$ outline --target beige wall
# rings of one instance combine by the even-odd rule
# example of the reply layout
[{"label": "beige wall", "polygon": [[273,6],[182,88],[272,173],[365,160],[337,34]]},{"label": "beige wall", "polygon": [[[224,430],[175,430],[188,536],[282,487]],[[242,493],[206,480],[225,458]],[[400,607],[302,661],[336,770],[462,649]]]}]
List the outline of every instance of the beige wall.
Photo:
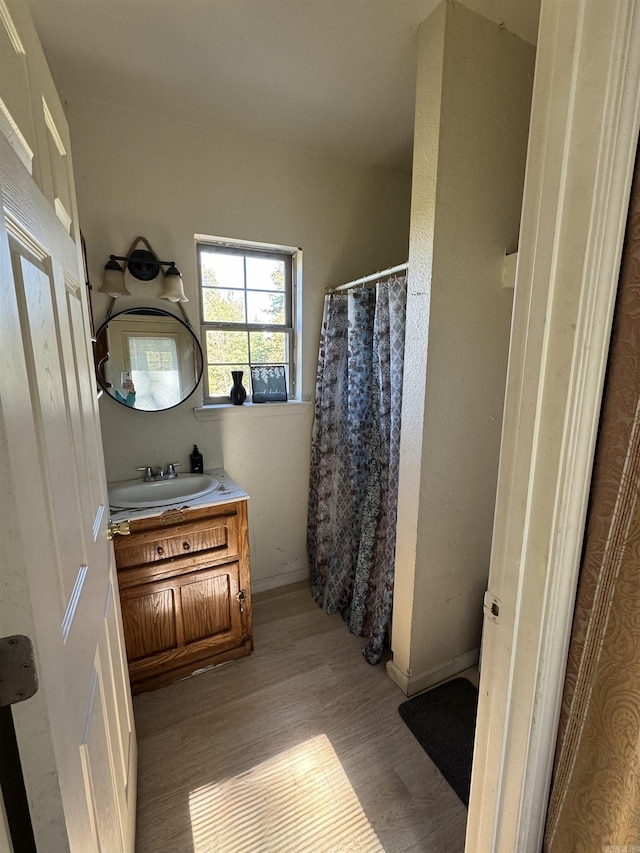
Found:
[{"label": "beige wall", "polygon": [[420,38],[410,248],[410,267],[394,621],[392,677],[411,694],[473,664],[480,642],[483,594],[487,583],[513,292],[500,287],[505,252],[517,248],[535,48],[486,19],[452,3],[444,3],[421,25]]},{"label": "beige wall", "polygon": [[[163,260],[175,260],[183,275],[190,302],[185,307],[194,326],[198,320],[194,242],[195,233],[302,247],[303,251],[303,394],[309,399],[313,393],[324,288],[407,259],[410,177],[332,160],[301,150],[172,122],[167,119],[75,97],[66,100],[72,140],[81,226],[87,243],[91,280],[99,287],[102,268],[110,253],[123,254],[138,234],[145,236]],[[292,414],[247,413],[236,408],[221,411],[219,420],[197,421],[192,410],[203,398],[198,393],[174,410],[156,414],[134,412],[103,396],[101,410],[108,480],[136,477],[136,466],[177,460],[187,463],[192,444],[198,443],[208,468],[222,466],[251,494],[250,513],[253,580],[261,587],[297,579],[308,571],[306,553],[306,516],[312,407],[292,407]],[[121,299],[118,309],[157,297],[160,283],[143,284],[131,280],[137,299]],[[107,298],[94,294],[95,313],[99,321],[104,315]]]}]

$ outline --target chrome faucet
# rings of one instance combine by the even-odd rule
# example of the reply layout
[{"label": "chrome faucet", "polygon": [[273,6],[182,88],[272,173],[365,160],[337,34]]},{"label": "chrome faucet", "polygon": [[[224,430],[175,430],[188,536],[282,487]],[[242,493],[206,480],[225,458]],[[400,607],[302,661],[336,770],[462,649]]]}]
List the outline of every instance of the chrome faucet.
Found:
[{"label": "chrome faucet", "polygon": [[149,482],[177,478],[177,473],[175,468],[180,466],[183,463],[174,462],[169,464],[165,467],[159,467],[155,472],[151,466],[145,466],[137,468],[138,471],[143,471],[143,482]]}]

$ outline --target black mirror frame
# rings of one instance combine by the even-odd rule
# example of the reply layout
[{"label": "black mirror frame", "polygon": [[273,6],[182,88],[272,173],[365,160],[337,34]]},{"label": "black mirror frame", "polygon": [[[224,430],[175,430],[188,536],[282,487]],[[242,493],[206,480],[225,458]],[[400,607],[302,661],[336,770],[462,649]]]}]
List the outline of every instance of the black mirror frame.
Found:
[{"label": "black mirror frame", "polygon": [[[146,414],[168,411],[181,405],[193,395],[201,383],[204,370],[204,356],[201,344],[190,325],[178,316],[164,309],[144,306],[125,309],[109,316],[96,331],[94,350],[94,366],[98,383],[109,399],[129,410]],[[100,365],[107,359],[103,358],[98,363],[96,346],[101,333],[115,318],[127,314],[142,314],[150,316],[167,316],[177,321],[188,330],[192,337],[196,348],[196,352],[200,358],[200,367],[197,379],[191,392],[177,404],[160,409],[149,410],[143,409],[137,409],[119,400],[109,392],[109,388],[100,374]]]}]

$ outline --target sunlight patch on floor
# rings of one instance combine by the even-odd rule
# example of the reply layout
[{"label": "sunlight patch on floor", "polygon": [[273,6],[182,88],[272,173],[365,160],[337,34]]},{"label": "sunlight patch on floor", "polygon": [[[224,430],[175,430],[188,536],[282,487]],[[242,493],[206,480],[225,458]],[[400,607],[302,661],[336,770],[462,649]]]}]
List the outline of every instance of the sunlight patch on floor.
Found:
[{"label": "sunlight patch on floor", "polygon": [[193,837],[194,853],[324,853],[385,853],[369,822],[329,740],[325,735],[319,735],[266,761],[250,770],[221,782],[199,788],[190,793],[189,802]]}]

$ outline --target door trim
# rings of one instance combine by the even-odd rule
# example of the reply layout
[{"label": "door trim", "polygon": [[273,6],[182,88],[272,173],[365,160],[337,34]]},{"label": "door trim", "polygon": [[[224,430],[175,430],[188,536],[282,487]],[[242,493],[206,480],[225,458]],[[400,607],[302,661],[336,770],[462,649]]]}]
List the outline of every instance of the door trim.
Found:
[{"label": "door trim", "polygon": [[466,851],[540,851],[542,842],[602,393],[639,124],[640,106],[640,12],[637,0],[595,3],[590,0],[542,0],[514,309],[489,586],[502,602],[500,624],[485,620],[479,708],[466,845]]}]

